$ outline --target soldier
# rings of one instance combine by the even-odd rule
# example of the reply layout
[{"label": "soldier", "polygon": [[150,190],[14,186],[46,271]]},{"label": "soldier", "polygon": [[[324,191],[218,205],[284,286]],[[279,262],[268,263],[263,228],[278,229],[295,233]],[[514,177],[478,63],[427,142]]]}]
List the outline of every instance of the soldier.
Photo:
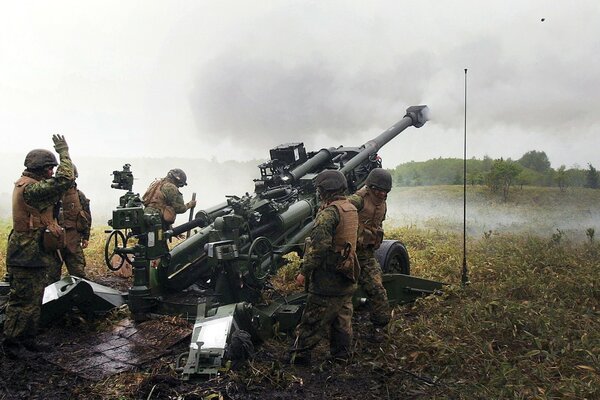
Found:
[{"label": "soldier", "polygon": [[[76,276],[82,278],[86,277],[85,270],[86,262],[83,250],[88,247],[92,220],[90,209],[90,203],[84,193],[78,189],[76,181],[64,194],[61,202],[62,206],[59,221],[61,225],[65,230],[66,246],[61,252],[62,258],[67,268],[69,275]],[[51,268],[48,273],[48,279],[49,283],[57,282],[61,276],[62,264],[56,268]],[[78,178],[77,168],[74,169],[75,178]]]},{"label": "soldier", "polygon": [[310,352],[324,336],[329,335],[331,359],[348,359],[352,336],[352,326],[351,321],[353,312],[352,297],[355,290],[359,272],[355,252],[358,224],[358,217],[356,209],[343,195],[348,186],[345,176],[337,170],[325,170],[317,175],[315,182],[321,202],[310,237],[309,245],[304,258],[301,272],[296,279],[299,285],[307,284],[308,294],[306,305],[297,330],[297,338],[290,351],[289,361],[293,364],[310,364]]},{"label": "soldier", "polygon": [[187,185],[187,177],[183,170],[177,168],[170,170],[165,178],[155,180],[149,187],[143,196],[142,200],[147,211],[155,211],[160,213],[163,223],[163,228],[168,230],[174,222],[177,214],[185,213],[188,209],[195,207],[197,201],[193,200],[185,204],[183,198],[178,188]]},{"label": "soldier", "polygon": [[[24,162],[26,169],[15,183],[13,194],[12,207],[13,228],[8,239],[6,264],[10,272],[10,290],[4,326],[5,339],[3,345],[5,351],[10,356],[17,356],[24,348],[30,351],[46,351],[48,346],[35,340],[40,318],[40,312],[48,268],[54,268],[61,263],[57,250],[64,245],[64,232],[57,222],[58,204],[63,193],[71,186],[74,179],[73,166],[69,156],[68,146],[63,136],[53,135],[54,148],[60,157],[60,165],[51,151],[40,149],[32,150],[27,155]],[[58,164],[57,173],[53,176],[54,169]]]},{"label": "soldier", "polygon": [[364,186],[353,195],[348,198],[356,207],[359,212],[359,224],[357,244],[357,255],[360,265],[360,274],[358,283],[365,292],[370,303],[370,318],[373,325],[373,339],[380,342],[383,338],[383,329],[390,321],[390,311],[387,294],[382,282],[382,270],[374,254],[375,250],[381,245],[384,233],[382,225],[386,215],[387,207],[386,203],[387,195],[392,186],[392,176],[386,169],[376,168],[369,173]]}]

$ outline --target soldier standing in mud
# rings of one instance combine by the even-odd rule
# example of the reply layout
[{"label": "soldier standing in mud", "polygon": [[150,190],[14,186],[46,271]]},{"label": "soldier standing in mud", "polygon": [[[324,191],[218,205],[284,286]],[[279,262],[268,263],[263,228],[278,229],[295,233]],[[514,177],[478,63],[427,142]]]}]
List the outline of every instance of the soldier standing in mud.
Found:
[{"label": "soldier standing in mud", "polygon": [[337,170],[325,170],[317,175],[314,182],[320,197],[321,205],[316,217],[310,236],[310,243],[304,257],[302,269],[296,280],[301,286],[307,283],[308,293],[306,305],[300,323],[297,328],[297,338],[290,351],[289,362],[293,364],[310,364],[312,350],[324,336],[329,335],[331,360],[341,360],[349,358],[352,335],[352,326],[351,321],[353,312],[352,297],[355,290],[359,272],[355,252],[357,236],[358,218],[356,209],[343,195],[348,186],[345,176]]},{"label": "soldier standing in mud", "polygon": [[187,185],[187,176],[183,170],[176,168],[169,171],[166,177],[153,181],[143,196],[142,200],[147,211],[155,211],[160,213],[163,224],[163,229],[169,229],[171,225],[175,222],[176,214],[180,214],[185,212],[189,209],[195,207],[197,201],[193,200],[184,204],[183,196],[178,188],[182,187]]},{"label": "soldier standing in mud", "polygon": [[376,168],[370,172],[363,187],[347,199],[354,204],[358,210],[359,224],[357,243],[357,255],[360,266],[359,286],[364,290],[370,303],[370,318],[373,328],[372,338],[377,341],[383,341],[383,328],[390,322],[390,309],[387,294],[382,282],[382,270],[375,256],[375,252],[380,246],[383,240],[384,232],[382,226],[387,210],[386,198],[392,187],[392,176],[386,169]]},{"label": "soldier standing in mud", "polygon": [[[47,345],[35,340],[39,325],[42,300],[48,269],[62,264],[57,250],[64,246],[64,232],[56,220],[59,201],[63,194],[74,182],[74,167],[69,155],[67,143],[62,135],[53,135],[54,148],[60,157],[60,165],[51,151],[40,149],[31,150],[27,155],[24,162],[26,169],[15,183],[12,201],[12,210],[13,228],[8,239],[6,262],[7,268],[10,272],[10,290],[5,316],[4,331],[5,339],[2,346],[9,356],[18,356],[23,349],[36,352],[47,350]],[[58,164],[55,176],[53,172]]]},{"label": "soldier standing in mud", "polygon": [[[62,258],[67,268],[69,275],[84,278],[86,277],[85,270],[86,262],[83,250],[88,247],[92,220],[90,208],[90,202],[82,191],[78,189],[76,181],[64,194],[61,201],[61,212],[59,216],[59,221],[61,225],[65,230],[66,246],[61,252]],[[61,276],[62,264],[55,268],[51,268],[48,272],[48,282],[51,283],[58,281]],[[78,177],[78,173],[75,167],[74,173],[76,180]]]}]

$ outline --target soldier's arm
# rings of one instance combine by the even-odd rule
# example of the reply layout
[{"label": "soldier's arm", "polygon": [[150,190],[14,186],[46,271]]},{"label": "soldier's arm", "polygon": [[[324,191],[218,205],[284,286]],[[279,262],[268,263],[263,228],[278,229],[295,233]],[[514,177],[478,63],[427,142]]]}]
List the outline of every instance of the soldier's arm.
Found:
[{"label": "soldier's arm", "polygon": [[28,205],[41,211],[49,207],[53,207],[57,203],[64,192],[71,186],[72,182],[67,180],[55,178],[50,178],[33,183],[26,186],[23,193],[24,200]]},{"label": "soldier's arm", "polygon": [[53,135],[54,148],[59,155],[59,164],[54,177],[31,184],[26,187],[23,194],[25,202],[29,205],[39,210],[43,210],[49,207],[54,207],[62,195],[72,184],[75,178],[74,173],[74,166],[70,158],[67,143],[65,139],[62,135]]},{"label": "soldier's arm", "polygon": [[315,268],[321,266],[328,252],[332,248],[335,231],[340,219],[336,208],[332,206],[326,208],[318,213],[312,230],[310,234],[311,240],[311,244],[304,257],[302,268],[302,275],[309,276]]},{"label": "soldier's arm", "polygon": [[161,189],[165,197],[167,205],[171,206],[177,214],[184,213],[188,208],[184,202],[183,195],[179,191],[175,185],[167,183],[163,185],[162,189]]},{"label": "soldier's arm", "polygon": [[364,206],[364,198],[356,194],[354,194],[347,197],[348,202],[349,201],[355,206],[358,212],[360,212]]},{"label": "soldier's arm", "polygon": [[65,180],[71,183],[75,180],[75,168],[70,157],[68,145],[63,135],[59,135],[55,134],[52,138],[54,145],[55,150],[59,155],[59,164],[56,171],[55,175],[55,179],[60,181]]}]

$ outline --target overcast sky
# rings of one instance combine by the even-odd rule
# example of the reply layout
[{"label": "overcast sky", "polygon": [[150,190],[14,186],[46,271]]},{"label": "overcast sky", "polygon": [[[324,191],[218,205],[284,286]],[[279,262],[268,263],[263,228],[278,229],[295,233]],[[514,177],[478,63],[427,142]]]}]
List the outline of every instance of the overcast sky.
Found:
[{"label": "overcast sky", "polygon": [[469,156],[517,157],[530,150],[546,150],[553,167],[592,164],[600,168],[600,1],[585,1],[271,1],[56,1],[3,1],[0,5],[0,127],[3,153],[23,153],[37,147],[51,148],[51,133],[65,134],[74,158],[92,155],[167,157],[171,156],[245,160],[268,157],[268,149],[280,143],[303,141],[309,151],[340,144],[361,145],[402,118],[408,105],[429,104],[432,120],[420,129],[409,128],[381,151],[386,168],[411,160],[420,161],[435,157],[461,157],[464,122],[464,68],[468,68],[467,134]]}]

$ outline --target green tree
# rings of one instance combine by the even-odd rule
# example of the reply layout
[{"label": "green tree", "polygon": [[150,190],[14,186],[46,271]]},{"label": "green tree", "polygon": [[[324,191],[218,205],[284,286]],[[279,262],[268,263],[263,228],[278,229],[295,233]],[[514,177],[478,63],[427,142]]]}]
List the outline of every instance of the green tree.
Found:
[{"label": "green tree", "polygon": [[524,154],[518,161],[521,166],[531,169],[540,173],[544,173],[550,169],[550,162],[545,152],[532,150]]},{"label": "green tree", "polygon": [[567,183],[567,178],[566,167],[565,165],[561,165],[558,169],[555,174],[555,180],[557,184],[561,191],[564,191],[566,187]]},{"label": "green tree", "polygon": [[590,188],[596,189],[600,187],[600,178],[597,170],[593,167],[591,163],[588,163],[588,168],[586,171],[586,180],[585,187]]},{"label": "green tree", "polygon": [[520,172],[516,178],[516,182],[515,183],[519,185],[521,189],[522,189],[524,185],[535,185],[539,179],[539,173],[536,172],[528,168],[523,168]]},{"label": "green tree", "polygon": [[499,160],[495,160],[489,173],[487,181],[492,192],[497,192],[501,187],[502,191],[503,200],[506,201],[508,197],[510,186],[514,183],[516,178],[522,170],[521,166],[515,162],[509,159],[505,161],[501,157]]}]

